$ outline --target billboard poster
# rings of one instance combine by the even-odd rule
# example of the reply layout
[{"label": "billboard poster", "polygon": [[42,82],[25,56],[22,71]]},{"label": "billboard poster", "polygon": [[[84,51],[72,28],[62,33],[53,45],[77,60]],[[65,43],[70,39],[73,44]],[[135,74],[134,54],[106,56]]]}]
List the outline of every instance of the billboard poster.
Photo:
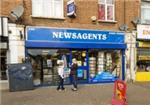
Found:
[{"label": "billboard poster", "polygon": [[137,39],[150,40],[150,25],[137,25]]}]

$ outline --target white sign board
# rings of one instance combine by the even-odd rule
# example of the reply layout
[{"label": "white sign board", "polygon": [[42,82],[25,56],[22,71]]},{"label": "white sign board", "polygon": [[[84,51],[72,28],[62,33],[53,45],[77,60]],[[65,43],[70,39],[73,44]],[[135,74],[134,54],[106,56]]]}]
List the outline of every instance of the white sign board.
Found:
[{"label": "white sign board", "polygon": [[137,25],[137,39],[150,39],[150,25]]}]

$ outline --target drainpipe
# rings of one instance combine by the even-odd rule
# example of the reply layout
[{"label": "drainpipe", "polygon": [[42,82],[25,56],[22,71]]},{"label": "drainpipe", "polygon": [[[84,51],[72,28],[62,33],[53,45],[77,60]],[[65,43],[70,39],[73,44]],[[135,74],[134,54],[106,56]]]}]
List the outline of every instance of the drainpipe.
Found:
[{"label": "drainpipe", "polygon": [[126,0],[124,0],[124,24],[126,24],[126,11],[125,6],[126,8]]}]

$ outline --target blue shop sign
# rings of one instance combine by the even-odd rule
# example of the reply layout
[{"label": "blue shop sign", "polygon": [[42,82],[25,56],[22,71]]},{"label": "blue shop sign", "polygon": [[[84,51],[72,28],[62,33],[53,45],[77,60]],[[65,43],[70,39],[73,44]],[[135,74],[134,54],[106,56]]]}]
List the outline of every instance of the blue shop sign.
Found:
[{"label": "blue shop sign", "polygon": [[100,47],[100,43],[102,48],[103,43],[104,44],[108,45],[109,44],[113,45],[113,44],[117,47],[118,44],[122,44],[123,46],[121,47],[125,47],[124,44],[124,33],[120,32],[107,31],[91,30],[72,29],[54,28],[50,28],[32,27],[27,27],[27,37],[26,41],[27,46],[30,46],[31,42],[35,42],[31,44],[33,44],[37,42],[41,43],[41,45],[44,44],[43,46],[44,46],[49,43],[50,44],[51,42],[51,45],[57,43],[58,46],[62,46],[67,47],[68,44],[70,44],[70,46],[74,46],[75,48],[79,45],[81,48],[88,47],[86,48],[91,48],[95,46],[96,47]]}]

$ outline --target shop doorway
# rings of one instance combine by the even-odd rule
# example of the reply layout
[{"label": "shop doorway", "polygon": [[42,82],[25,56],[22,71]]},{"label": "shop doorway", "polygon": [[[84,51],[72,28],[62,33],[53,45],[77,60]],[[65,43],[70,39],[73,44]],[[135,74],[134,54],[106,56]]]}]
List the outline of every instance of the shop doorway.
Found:
[{"label": "shop doorway", "polygon": [[72,49],[71,52],[71,59],[75,58],[77,60],[78,68],[77,72],[78,82],[83,83],[88,83],[88,68],[89,70],[88,63],[88,50],[83,49],[81,50],[77,49],[79,50],[76,50]]}]

